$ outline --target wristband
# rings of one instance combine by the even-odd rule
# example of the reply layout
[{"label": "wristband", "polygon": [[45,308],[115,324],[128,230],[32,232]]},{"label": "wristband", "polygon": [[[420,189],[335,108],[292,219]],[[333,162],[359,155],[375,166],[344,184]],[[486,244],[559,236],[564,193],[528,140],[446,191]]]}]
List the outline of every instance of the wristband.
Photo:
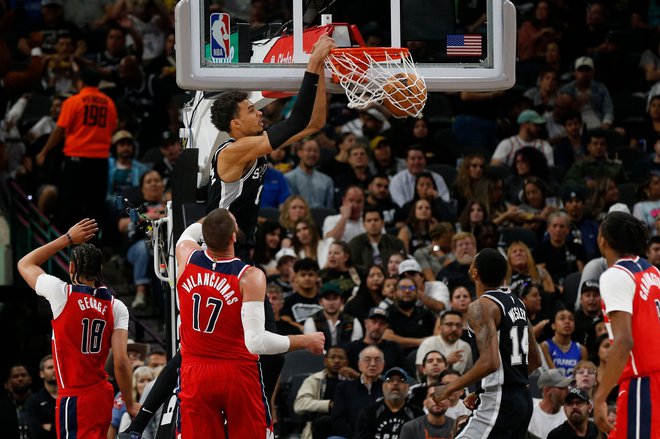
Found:
[{"label": "wristband", "polygon": [[72,238],[68,232],[67,231],[66,235],[65,235],[68,240],[69,244],[70,245],[74,245],[74,242]]}]

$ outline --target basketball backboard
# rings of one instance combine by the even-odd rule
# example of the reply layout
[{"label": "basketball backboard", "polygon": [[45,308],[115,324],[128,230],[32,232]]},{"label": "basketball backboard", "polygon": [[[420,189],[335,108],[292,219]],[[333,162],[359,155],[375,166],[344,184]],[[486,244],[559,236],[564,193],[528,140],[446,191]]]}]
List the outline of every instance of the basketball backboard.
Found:
[{"label": "basketball backboard", "polygon": [[[184,89],[214,91],[232,89],[295,92],[299,88],[313,43],[323,34],[332,36],[340,48],[370,45],[409,48],[418,72],[424,77],[428,91],[474,90],[492,90],[509,88],[515,84],[516,14],[514,5],[508,0],[432,0],[292,0],[180,0],[176,7],[177,82]],[[328,91],[335,93],[344,92],[340,85],[328,83]]]}]

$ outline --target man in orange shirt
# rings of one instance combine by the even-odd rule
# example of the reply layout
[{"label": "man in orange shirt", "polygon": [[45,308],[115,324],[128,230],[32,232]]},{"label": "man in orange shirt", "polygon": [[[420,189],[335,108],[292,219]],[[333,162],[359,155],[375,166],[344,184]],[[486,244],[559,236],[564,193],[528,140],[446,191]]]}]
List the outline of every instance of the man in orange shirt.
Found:
[{"label": "man in orange shirt", "polygon": [[62,167],[59,202],[58,225],[65,230],[72,225],[80,218],[90,217],[103,218],[105,194],[108,175],[108,161],[111,144],[111,137],[117,126],[117,112],[114,103],[110,97],[101,92],[98,88],[100,77],[95,71],[83,70],[80,74],[78,87],[80,92],[64,101],[56,126],[43,148],[36,158],[37,164],[43,166],[48,152],[64,140],[64,161]]}]

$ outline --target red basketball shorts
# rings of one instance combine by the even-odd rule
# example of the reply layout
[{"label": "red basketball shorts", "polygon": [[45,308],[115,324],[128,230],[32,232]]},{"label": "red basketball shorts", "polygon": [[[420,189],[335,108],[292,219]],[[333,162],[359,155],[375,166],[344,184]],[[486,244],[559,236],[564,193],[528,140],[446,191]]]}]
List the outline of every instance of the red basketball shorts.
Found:
[{"label": "red basketball shorts", "polygon": [[264,393],[259,362],[221,361],[217,360],[202,362],[193,361],[187,362],[184,357],[180,373],[178,396],[180,401],[180,430],[182,439],[205,438],[225,439],[225,419],[228,437],[243,439],[252,438],[256,439],[272,437],[272,423],[269,406]]},{"label": "red basketball shorts", "polygon": [[70,393],[60,391],[56,403],[56,422],[58,439],[107,439],[108,429],[110,425],[113,403],[113,386],[106,381],[80,392]]},{"label": "red basketball shorts", "polygon": [[621,383],[617,400],[617,412],[615,429],[609,434],[609,439],[655,439],[660,438],[660,373],[649,376],[630,379]]}]

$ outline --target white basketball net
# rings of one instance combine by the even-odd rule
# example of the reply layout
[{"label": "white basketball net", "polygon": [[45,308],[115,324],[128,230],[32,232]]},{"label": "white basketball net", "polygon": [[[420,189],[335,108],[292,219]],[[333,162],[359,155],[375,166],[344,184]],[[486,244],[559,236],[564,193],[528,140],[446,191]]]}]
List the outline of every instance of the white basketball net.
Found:
[{"label": "white basketball net", "polygon": [[[389,49],[384,52],[384,60],[376,60],[366,51],[356,54],[349,51],[332,51],[325,61],[326,67],[332,71],[333,75],[344,89],[349,101],[348,108],[364,109],[373,103],[382,103],[386,98],[391,105],[402,111],[406,115],[397,117],[419,117],[426,101],[426,85],[424,79],[417,71],[411,56],[407,49]],[[414,78],[413,82],[407,81],[401,82],[408,90],[407,96],[395,87],[387,86],[392,83],[393,76],[402,74]],[[389,99],[393,93],[398,94],[395,98]]]}]

